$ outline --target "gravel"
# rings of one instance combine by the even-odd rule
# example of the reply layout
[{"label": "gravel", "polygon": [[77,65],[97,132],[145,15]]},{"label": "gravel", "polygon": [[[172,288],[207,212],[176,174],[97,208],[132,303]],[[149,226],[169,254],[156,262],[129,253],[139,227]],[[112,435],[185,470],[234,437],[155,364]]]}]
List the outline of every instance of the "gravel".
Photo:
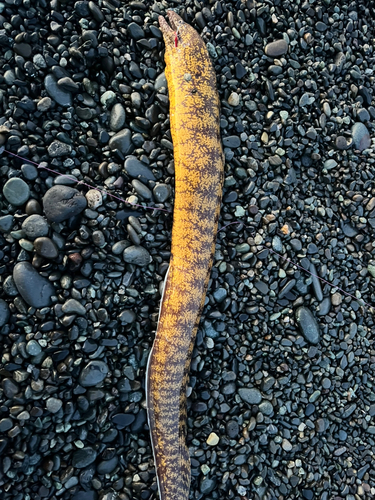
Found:
[{"label": "gravel", "polygon": [[[187,442],[192,460],[191,499],[300,499],[375,498],[374,449],[375,388],[374,315],[366,304],[375,304],[374,57],[375,20],[369,1],[281,2],[245,2],[173,2],[173,6],[203,35],[216,71],[221,104],[221,128],[226,164],[220,225],[207,297],[193,355],[188,391]],[[120,500],[157,498],[157,488],[146,415],[144,378],[157,322],[162,286],[169,262],[174,192],[174,166],[163,43],[157,20],[167,4],[149,1],[34,2],[10,0],[0,4],[0,392],[0,499],[5,500]],[[333,284],[333,288],[307,271]]]}]

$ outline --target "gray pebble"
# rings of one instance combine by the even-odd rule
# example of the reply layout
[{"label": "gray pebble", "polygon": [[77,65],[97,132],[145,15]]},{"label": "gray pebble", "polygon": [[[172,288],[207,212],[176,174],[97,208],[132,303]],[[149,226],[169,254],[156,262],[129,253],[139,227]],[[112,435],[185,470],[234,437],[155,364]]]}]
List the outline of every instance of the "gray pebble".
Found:
[{"label": "gray pebble", "polygon": [[128,154],[130,152],[132,145],[131,137],[131,133],[129,129],[124,129],[113,135],[109,141],[109,146],[112,150],[117,149],[124,155]]},{"label": "gray pebble", "polygon": [[11,419],[9,418],[4,418],[0,420],[0,432],[5,432],[9,430],[13,427],[13,423]]},{"label": "gray pebble", "polygon": [[47,75],[44,80],[44,85],[47,92],[52,99],[58,104],[64,107],[72,106],[72,97],[70,93],[60,88],[57,84],[56,78],[52,75]]},{"label": "gray pebble", "polygon": [[325,297],[327,298],[323,298],[322,302],[319,305],[319,307],[317,313],[318,316],[324,316],[328,314],[330,310],[331,306],[331,301],[330,297]]},{"label": "gray pebble", "polygon": [[159,74],[156,79],[154,85],[155,90],[159,90],[162,88],[167,88],[167,82],[165,74],[165,72],[164,72],[160,74]]},{"label": "gray pebble", "polygon": [[100,462],[97,466],[97,473],[103,475],[112,473],[117,466],[118,462],[118,458],[116,454],[114,457],[108,460],[104,460]]},{"label": "gray pebble", "polygon": [[70,298],[62,306],[62,311],[66,314],[75,314],[82,315],[82,316],[86,315],[86,310],[84,306],[78,301],[75,299]]},{"label": "gray pebble", "polygon": [[28,305],[38,308],[46,307],[52,304],[51,296],[55,294],[55,287],[47,279],[41,276],[29,262],[20,262],[14,267],[13,274],[13,279],[18,290],[22,297]]},{"label": "gray pebble", "polygon": [[310,310],[303,306],[302,306],[297,309],[295,314],[297,322],[302,333],[308,342],[312,344],[318,344],[320,339],[320,332],[318,324],[315,318]]},{"label": "gray pebble", "polygon": [[312,283],[315,295],[318,301],[320,302],[323,300],[323,296],[320,279],[317,277],[318,275],[315,265],[312,263],[310,263],[310,272],[313,273],[312,279]]},{"label": "gray pebble", "polygon": [[72,146],[58,140],[55,140],[49,145],[47,149],[49,156],[53,158],[58,157],[70,155],[72,151]]},{"label": "gray pebble", "polygon": [[152,194],[151,190],[140,181],[137,179],[132,180],[132,185],[138,195],[142,197],[144,200],[148,200],[148,201],[152,199]]},{"label": "gray pebble", "polygon": [[34,243],[34,247],[37,254],[45,258],[50,259],[56,259],[58,256],[58,249],[54,242],[49,238],[47,237],[39,237],[35,239]]},{"label": "gray pebble", "polygon": [[26,352],[31,356],[35,356],[39,355],[42,351],[42,349],[39,343],[35,340],[31,340],[27,342],[26,347]]},{"label": "gray pebble", "polygon": [[5,184],[3,188],[3,194],[9,203],[15,206],[21,206],[25,204],[29,198],[30,194],[30,190],[26,182],[19,178],[14,177],[8,180]]},{"label": "gray pebble", "polygon": [[89,447],[85,447],[83,448],[78,450],[73,453],[72,462],[72,466],[79,469],[82,469],[88,466],[93,463],[96,459],[97,455],[97,453],[93,448]]},{"label": "gray pebble", "polygon": [[43,198],[43,205],[45,214],[48,220],[55,222],[61,222],[74,216],[79,214],[86,208],[87,204],[86,198],[77,190],[68,186],[61,185],[57,186],[54,186],[47,191]]},{"label": "gray pebble", "polygon": [[4,326],[8,321],[10,317],[10,312],[8,304],[2,299],[0,299],[0,327]]},{"label": "gray pebble", "polygon": [[240,137],[232,135],[234,136],[228,136],[223,138],[223,145],[224,147],[235,148],[239,147],[241,143]]},{"label": "gray pebble", "polygon": [[79,377],[79,383],[84,387],[92,387],[102,382],[105,378],[108,373],[108,368],[107,364],[102,361],[98,360],[93,360],[88,363],[82,370]]},{"label": "gray pebble", "polygon": [[155,200],[159,203],[163,203],[170,197],[171,193],[171,189],[169,185],[161,183],[162,184],[157,184],[153,189],[153,193]]},{"label": "gray pebble", "polygon": [[126,160],[124,166],[125,170],[131,177],[135,178],[141,176],[148,180],[155,180],[155,177],[147,165],[143,163],[133,156],[129,156]]},{"label": "gray pebble", "polygon": [[145,266],[152,262],[152,258],[148,251],[144,247],[140,246],[134,246],[134,245],[125,249],[123,253],[123,258],[125,262],[138,265],[139,266]]},{"label": "gray pebble", "polygon": [[118,317],[119,321],[123,324],[130,324],[134,322],[136,318],[136,317],[135,313],[131,310],[127,309],[120,313]]},{"label": "gray pebble", "polygon": [[62,406],[62,402],[60,399],[53,397],[51,397],[47,399],[46,404],[46,408],[49,412],[53,413],[57,413],[61,408]]},{"label": "gray pebble", "polygon": [[337,149],[340,150],[345,150],[348,148],[348,144],[346,138],[343,136],[338,136],[336,139],[335,144]]},{"label": "gray pebble", "polygon": [[13,225],[14,218],[13,216],[9,214],[10,215],[1,216],[0,219],[0,232],[3,233],[8,233],[11,229]]},{"label": "gray pebble", "polygon": [[9,378],[4,378],[6,379],[3,379],[1,384],[4,392],[4,394],[7,398],[12,399],[15,395],[19,393],[19,386],[14,380]]},{"label": "gray pebble", "polygon": [[288,45],[286,41],[284,39],[280,39],[270,43],[266,45],[265,50],[266,55],[270,57],[278,57],[287,53],[288,49]]},{"label": "gray pebble", "polygon": [[111,111],[110,120],[109,125],[110,123],[110,129],[115,132],[116,132],[120,131],[123,127],[125,123],[126,117],[126,115],[124,107],[120,103],[116,103],[113,107]]},{"label": "gray pebble", "polygon": [[358,110],[357,111],[357,116],[360,120],[361,122],[365,122],[370,120],[370,115],[366,108],[362,108]]},{"label": "gray pebble", "polygon": [[256,405],[258,404],[262,401],[262,397],[261,394],[259,390],[255,388],[238,388],[238,393],[242,399],[246,402],[250,404]]},{"label": "gray pebble", "polygon": [[353,141],[356,149],[362,151],[369,148],[371,144],[371,140],[369,132],[366,126],[360,122],[356,122],[351,129]]}]

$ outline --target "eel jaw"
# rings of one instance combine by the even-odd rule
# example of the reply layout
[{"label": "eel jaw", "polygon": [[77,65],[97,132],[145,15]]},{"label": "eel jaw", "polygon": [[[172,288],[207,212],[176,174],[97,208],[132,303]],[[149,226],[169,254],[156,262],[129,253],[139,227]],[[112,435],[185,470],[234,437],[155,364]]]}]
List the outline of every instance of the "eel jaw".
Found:
[{"label": "eel jaw", "polygon": [[171,10],[167,10],[168,17],[170,25],[168,24],[166,20],[163,16],[159,16],[158,19],[159,23],[164,39],[166,45],[174,46],[175,39],[176,33],[178,29],[184,22],[182,18],[178,14]]}]

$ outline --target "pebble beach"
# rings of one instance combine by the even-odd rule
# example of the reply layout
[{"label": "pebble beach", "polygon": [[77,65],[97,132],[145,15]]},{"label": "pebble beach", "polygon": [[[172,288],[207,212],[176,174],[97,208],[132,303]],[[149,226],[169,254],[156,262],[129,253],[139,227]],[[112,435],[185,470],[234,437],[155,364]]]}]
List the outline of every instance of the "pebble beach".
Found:
[{"label": "pebble beach", "polygon": [[213,60],[221,104],[221,131],[225,157],[224,191],[213,268],[192,361],[188,391],[187,443],[191,458],[191,500],[358,500],[375,498],[375,5],[369,0],[222,1],[208,0],[90,0],[0,0],[0,500],[157,500],[158,494],[146,413],[145,370],[156,329],[164,278],[169,264],[174,195],[174,168],[163,41],[157,18],[172,8],[200,33]]}]

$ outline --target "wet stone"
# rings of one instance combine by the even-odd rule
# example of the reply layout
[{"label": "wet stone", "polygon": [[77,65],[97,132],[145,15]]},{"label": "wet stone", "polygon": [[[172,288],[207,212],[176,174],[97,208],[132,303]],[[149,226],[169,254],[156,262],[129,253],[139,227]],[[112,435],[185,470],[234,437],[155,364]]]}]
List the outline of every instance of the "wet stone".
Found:
[{"label": "wet stone", "polygon": [[111,111],[110,120],[110,129],[115,132],[117,132],[121,130],[125,123],[126,117],[125,109],[123,108],[122,104],[118,103],[116,103],[113,107]]},{"label": "wet stone", "polygon": [[312,278],[312,282],[315,295],[318,301],[321,302],[323,299],[323,295],[319,277],[318,279],[318,274],[315,265],[311,262],[309,271],[313,274]]},{"label": "wet stone", "polygon": [[270,57],[278,57],[287,53],[288,49],[288,45],[286,41],[284,39],[280,39],[270,43],[266,45],[265,50],[266,55]]},{"label": "wet stone", "polygon": [[234,420],[230,420],[226,425],[226,432],[229,438],[233,439],[237,437],[239,433],[239,426],[238,422]]},{"label": "wet stone", "polygon": [[55,244],[50,238],[46,237],[41,237],[34,240],[34,247],[38,255],[48,259],[56,259],[58,256],[58,249]]},{"label": "wet stone", "polygon": [[15,177],[8,180],[5,184],[3,188],[3,194],[7,201],[11,204],[15,206],[20,206],[24,205],[29,198],[30,194],[30,190],[26,182],[21,179]]},{"label": "wet stone", "polygon": [[7,398],[12,399],[19,391],[19,387],[17,383],[13,380],[9,378],[4,378],[1,384],[4,394]]},{"label": "wet stone", "polygon": [[26,347],[26,352],[31,356],[35,356],[39,355],[42,352],[42,348],[39,343],[35,340],[31,340],[27,342]]},{"label": "wet stone", "polygon": [[267,401],[262,401],[259,406],[259,411],[263,414],[268,416],[272,415],[273,411],[273,407],[271,402]]},{"label": "wet stone", "polygon": [[72,461],[72,465],[73,467],[81,469],[86,467],[93,463],[96,459],[97,455],[97,453],[93,448],[89,447],[85,447],[83,448],[78,450],[73,453]]},{"label": "wet stone", "polygon": [[86,198],[82,194],[81,192],[71,187],[62,185],[57,185],[49,189],[44,196],[43,201],[44,211],[47,219],[53,222],[61,222],[74,216],[79,214],[86,208],[87,204]]},{"label": "wet stone", "polygon": [[0,420],[0,432],[5,432],[9,430],[13,427],[13,423],[11,419],[9,418],[4,418]]},{"label": "wet stone", "polygon": [[79,383],[84,387],[92,387],[102,382],[105,378],[108,372],[108,368],[107,364],[102,361],[98,360],[93,360],[88,363],[82,370],[79,377]]},{"label": "wet stone", "polygon": [[155,200],[159,203],[163,203],[170,197],[171,193],[171,189],[169,185],[161,183],[162,184],[157,184],[153,189],[153,193]]},{"label": "wet stone", "polygon": [[115,456],[110,459],[101,461],[97,466],[97,473],[103,475],[112,473],[116,467],[118,463],[118,458],[119,457]]},{"label": "wet stone", "polygon": [[42,237],[47,235],[49,230],[49,226],[47,220],[43,217],[37,214],[33,214],[25,219],[22,225],[22,228],[28,238],[34,240],[35,238]]},{"label": "wet stone", "polygon": [[72,97],[70,93],[62,89],[58,86],[56,78],[52,75],[47,75],[44,80],[44,85],[46,90],[48,94],[55,102],[61,106],[68,107],[72,105]]},{"label": "wet stone", "polygon": [[62,306],[62,311],[66,314],[75,314],[82,315],[82,316],[86,315],[86,310],[84,306],[78,301],[75,299],[68,299]]},{"label": "wet stone", "polygon": [[116,426],[118,429],[122,429],[130,425],[134,422],[135,418],[136,417],[132,414],[126,413],[121,413],[117,414],[112,417],[112,421]]},{"label": "wet stone", "polygon": [[343,136],[338,136],[336,139],[335,144],[337,149],[340,150],[345,150],[348,148],[348,144],[346,138]]},{"label": "wet stone", "polygon": [[240,139],[238,136],[234,136],[234,135],[232,136],[224,137],[222,142],[224,147],[235,148],[239,147],[241,143]]},{"label": "wet stone", "polygon": [[297,323],[302,333],[306,340],[312,344],[318,344],[320,339],[320,332],[318,324],[315,318],[310,310],[303,306],[298,308],[295,314]]},{"label": "wet stone", "polygon": [[351,129],[353,141],[356,149],[362,151],[369,148],[371,144],[371,140],[369,132],[366,126],[360,122],[356,122]]},{"label": "wet stone", "polygon": [[70,155],[72,151],[72,146],[63,142],[56,140],[49,145],[47,150],[50,157],[55,158],[53,157],[58,157]]},{"label": "wet stone", "polygon": [[28,305],[38,308],[46,307],[51,305],[51,296],[55,294],[55,287],[47,279],[40,275],[32,265],[28,262],[20,262],[14,267],[13,274],[13,279],[18,290],[22,297]]},{"label": "wet stone", "polygon": [[130,152],[132,145],[131,137],[131,133],[129,129],[123,129],[116,133],[109,141],[109,147],[113,150],[118,149],[124,156]]},{"label": "wet stone", "polygon": [[155,176],[147,165],[143,163],[133,156],[129,156],[126,160],[124,166],[125,170],[131,177],[136,178],[139,176],[143,177],[148,180],[155,180]]},{"label": "wet stone", "polygon": [[142,267],[147,265],[152,262],[152,258],[148,251],[142,246],[134,246],[134,245],[125,249],[123,253],[123,257],[124,261],[128,263],[135,264]]},{"label": "wet stone", "polygon": [[47,399],[46,404],[46,408],[49,412],[53,413],[57,413],[62,407],[62,402],[60,399],[53,397],[51,397]]},{"label": "wet stone", "polygon": [[8,233],[12,228],[14,219],[15,218],[11,215],[0,216],[0,232],[3,233]]},{"label": "wet stone", "polygon": [[8,321],[10,317],[10,312],[8,304],[2,299],[0,299],[0,328],[6,324],[7,324]]},{"label": "wet stone", "polygon": [[260,403],[262,399],[262,398],[261,394],[259,390],[255,388],[240,388],[239,390],[238,388],[238,393],[242,399],[246,402],[250,404],[254,404],[255,405]]}]

